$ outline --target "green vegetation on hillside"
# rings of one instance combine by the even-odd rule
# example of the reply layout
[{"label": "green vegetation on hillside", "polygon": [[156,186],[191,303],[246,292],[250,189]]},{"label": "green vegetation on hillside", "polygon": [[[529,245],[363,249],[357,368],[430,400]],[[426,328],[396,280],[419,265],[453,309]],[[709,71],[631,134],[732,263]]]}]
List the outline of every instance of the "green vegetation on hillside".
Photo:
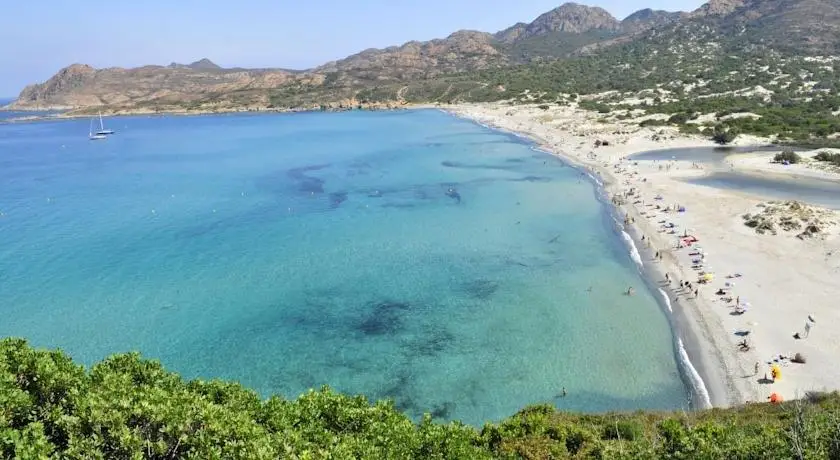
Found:
[{"label": "green vegetation on hillside", "polygon": [[86,370],[60,351],[33,350],[21,338],[0,340],[0,458],[42,459],[55,458],[82,459],[278,459],[412,459],[568,458],[629,459],[840,459],[840,395],[811,395],[810,400],[779,405],[755,404],[739,408],[691,413],[651,413],[586,415],[562,413],[547,405],[531,406],[501,422],[477,429],[457,423],[436,423],[427,416],[417,424],[398,412],[390,402],[369,403],[366,398],[345,396],[324,387],[291,401],[275,396],[263,401],[256,393],[237,384],[219,381],[185,381],[156,362],[141,359],[137,354],[115,355]]}]

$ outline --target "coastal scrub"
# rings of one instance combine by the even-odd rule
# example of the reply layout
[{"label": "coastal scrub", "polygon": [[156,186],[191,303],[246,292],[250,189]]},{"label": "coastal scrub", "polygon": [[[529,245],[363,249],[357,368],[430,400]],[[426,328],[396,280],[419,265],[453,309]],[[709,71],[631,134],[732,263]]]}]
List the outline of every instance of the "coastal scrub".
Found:
[{"label": "coastal scrub", "polygon": [[396,410],[391,401],[370,402],[363,396],[344,396],[327,387],[310,391],[291,401],[277,395],[263,400],[255,392],[233,382],[196,380],[186,381],[157,362],[142,359],[137,353],[114,355],[88,369],[76,364],[63,352],[32,349],[23,339],[0,340],[0,457],[35,459],[60,458],[131,458],[144,459],[216,458],[235,459],[321,458],[407,459],[574,458],[644,459],[665,458],[840,458],[840,394],[811,394],[804,400],[775,404],[750,404],[740,407],[688,413],[637,413],[588,415],[562,412],[547,404],[531,406],[506,419],[477,429],[457,422],[434,421],[428,414],[416,422]]}]

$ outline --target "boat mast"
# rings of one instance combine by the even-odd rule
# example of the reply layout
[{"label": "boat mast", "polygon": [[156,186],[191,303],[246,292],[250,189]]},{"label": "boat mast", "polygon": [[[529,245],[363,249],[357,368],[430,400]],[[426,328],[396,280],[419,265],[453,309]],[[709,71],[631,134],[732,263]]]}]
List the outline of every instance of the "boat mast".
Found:
[{"label": "boat mast", "polygon": [[102,118],[101,111],[99,112],[100,130],[104,130],[104,126]]}]

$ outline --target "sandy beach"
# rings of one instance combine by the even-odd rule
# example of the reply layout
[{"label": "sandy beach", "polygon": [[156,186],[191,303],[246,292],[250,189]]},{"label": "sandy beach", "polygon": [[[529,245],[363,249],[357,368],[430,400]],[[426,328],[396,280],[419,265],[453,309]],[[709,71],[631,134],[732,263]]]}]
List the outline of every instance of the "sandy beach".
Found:
[{"label": "sandy beach", "polygon": [[[545,150],[593,173],[626,220],[626,231],[634,236],[653,286],[668,295],[668,314],[672,316],[678,346],[684,344],[691,361],[704,381],[709,403],[715,407],[766,401],[772,392],[791,400],[807,392],[840,389],[840,367],[835,365],[840,352],[840,309],[835,308],[840,288],[840,213],[807,206],[783,204],[769,198],[688,183],[680,179],[704,176],[713,166],[680,161],[631,161],[626,158],[634,153],[667,148],[714,146],[707,138],[683,135],[673,128],[639,128],[639,119],[599,121],[600,115],[570,107],[553,106],[544,111],[536,105],[461,104],[442,108],[453,114],[531,138]],[[726,159],[726,168],[748,173],[840,180],[839,174],[814,167],[813,163],[785,167],[769,163],[773,155],[765,153]],[[745,222],[765,222],[769,219],[781,225],[814,218],[816,234],[798,237],[808,226],[760,234]],[[741,136],[734,145],[763,145],[767,139]],[[772,379],[771,367],[775,363],[781,371],[781,378]],[[684,234],[698,239],[686,248]],[[797,352],[805,358],[805,363],[791,362]],[[706,273],[714,273],[705,284],[698,283]],[[692,288],[678,286],[680,281],[690,281]],[[689,382],[692,368],[682,370]]]},{"label": "sandy beach", "polygon": [[764,152],[742,155],[727,160],[734,170],[755,174],[760,174],[790,178],[809,178],[840,181],[840,168],[816,161],[813,157],[818,153],[822,151],[837,153],[837,149],[819,149],[805,152],[797,152],[802,159],[802,163],[785,165],[772,162],[775,152]]}]

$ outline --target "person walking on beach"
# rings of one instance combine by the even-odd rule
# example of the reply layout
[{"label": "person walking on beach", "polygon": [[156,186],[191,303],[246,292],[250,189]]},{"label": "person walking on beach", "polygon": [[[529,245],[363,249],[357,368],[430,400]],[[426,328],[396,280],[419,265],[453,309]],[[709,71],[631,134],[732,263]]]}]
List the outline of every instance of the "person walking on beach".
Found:
[{"label": "person walking on beach", "polygon": [[699,294],[699,289],[695,289],[694,293],[695,299],[698,298]]},{"label": "person walking on beach", "polygon": [[665,279],[668,284],[669,286],[670,284],[670,277],[668,273],[665,274]]},{"label": "person walking on beach", "polygon": [[756,362],[754,366],[754,375],[757,376],[760,368],[760,363],[758,362]]},{"label": "person walking on beach", "polygon": [[812,327],[812,323],[810,321],[806,321],[805,326],[805,337],[806,339],[809,335],[810,331]]}]

